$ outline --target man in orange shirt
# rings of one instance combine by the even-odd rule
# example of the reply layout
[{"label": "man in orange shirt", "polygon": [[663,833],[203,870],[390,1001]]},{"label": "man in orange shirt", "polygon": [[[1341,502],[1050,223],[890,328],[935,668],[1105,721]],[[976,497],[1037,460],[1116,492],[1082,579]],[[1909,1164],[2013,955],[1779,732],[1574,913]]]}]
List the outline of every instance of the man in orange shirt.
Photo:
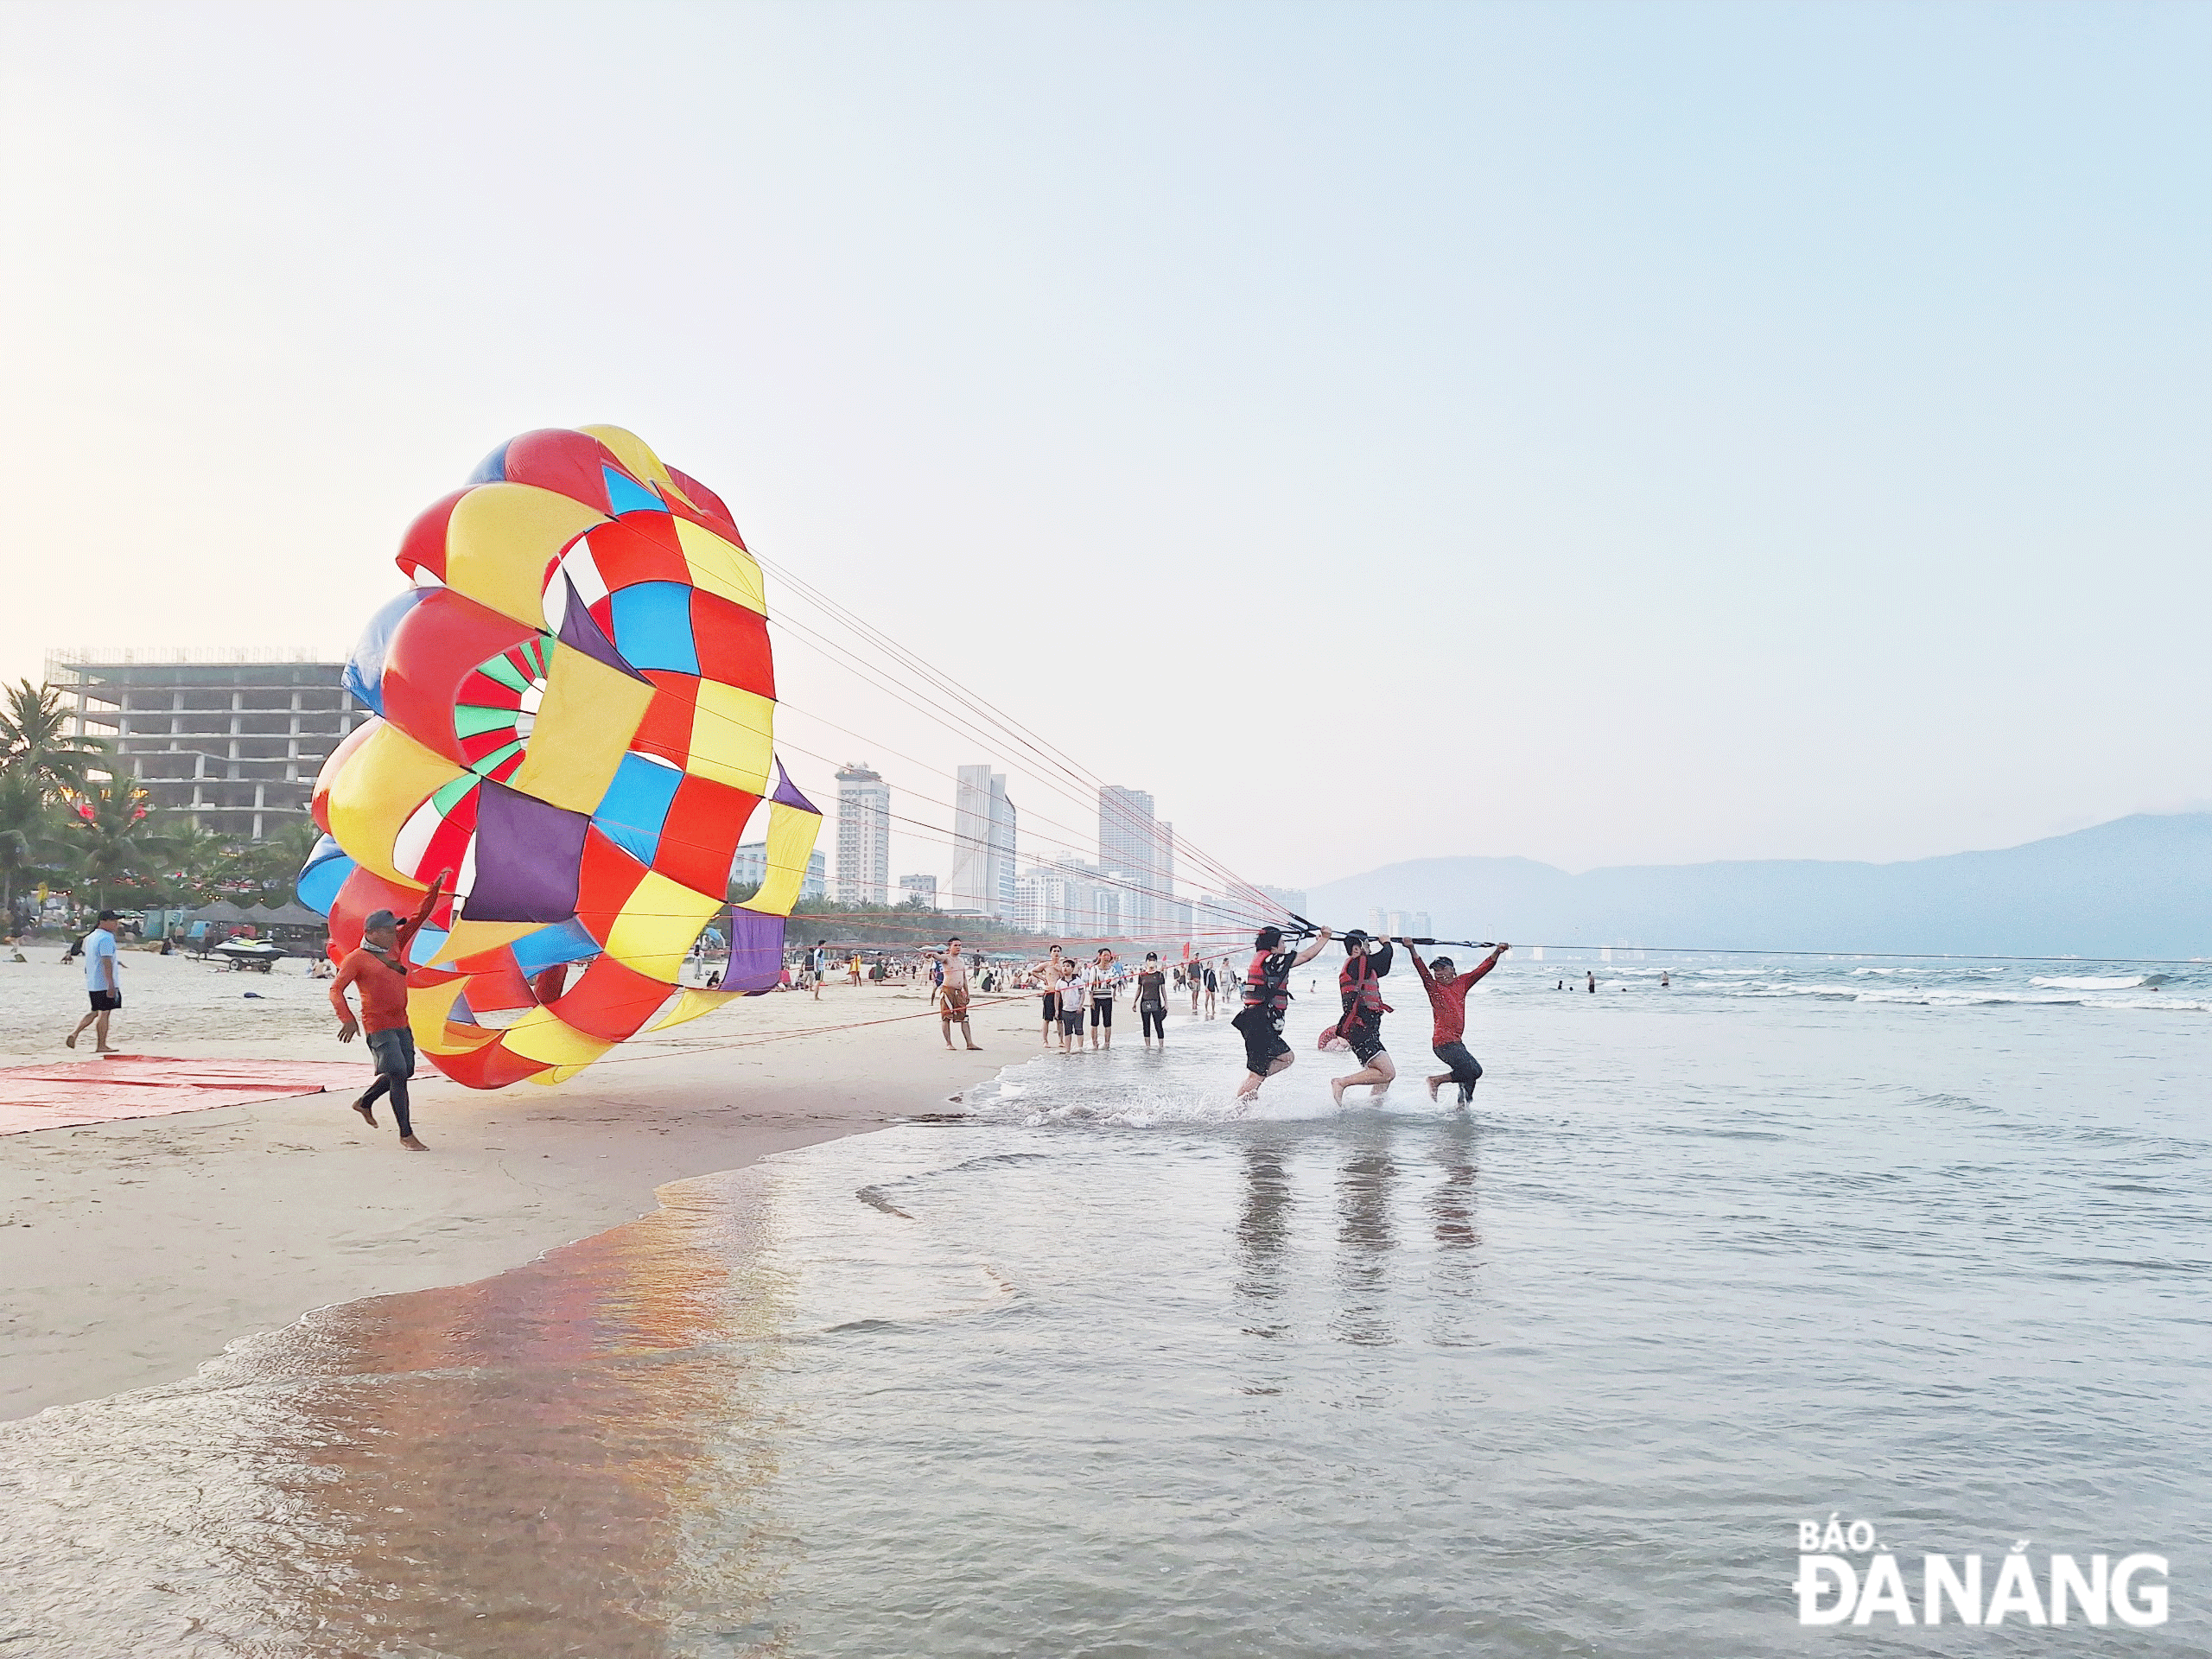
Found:
[{"label": "man in orange shirt", "polygon": [[[379,909],[365,918],[362,945],[344,957],[328,995],[340,1021],[340,1039],[349,1043],[364,1026],[377,1075],[370,1089],[354,1103],[354,1108],[372,1127],[375,1127],[374,1102],[388,1093],[403,1147],[413,1151],[426,1149],[412,1131],[408,1083],[415,1070],[415,1047],[408,1016],[405,948],[435,908],[447,878],[442,872],[432,883],[413,918],[401,924],[391,910]],[[351,985],[359,987],[362,1019],[358,1026],[345,993]]]}]

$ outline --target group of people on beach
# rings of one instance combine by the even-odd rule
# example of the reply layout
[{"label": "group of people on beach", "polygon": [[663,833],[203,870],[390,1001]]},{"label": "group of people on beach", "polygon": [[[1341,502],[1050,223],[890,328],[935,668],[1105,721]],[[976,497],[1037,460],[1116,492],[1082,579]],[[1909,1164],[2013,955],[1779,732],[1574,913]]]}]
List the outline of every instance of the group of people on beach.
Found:
[{"label": "group of people on beach", "polygon": [[[1445,1083],[1456,1084],[1459,1105],[1468,1105],[1483,1069],[1464,1046],[1466,995],[1510,948],[1502,943],[1464,974],[1445,956],[1425,963],[1408,940],[1378,938],[1353,929],[1341,938],[1345,958],[1338,978],[1343,1012],[1322,1039],[1324,1050],[1350,1050],[1360,1069],[1331,1081],[1332,1097],[1341,1105],[1347,1089],[1365,1085],[1379,1096],[1397,1077],[1382,1036],[1382,1016],[1391,1011],[1379,988],[1404,948],[1430,1001],[1433,1021],[1433,1052],[1446,1069],[1426,1080],[1433,1101]],[[1202,1006],[1210,1019],[1232,975],[1227,958],[1164,964],[1157,951],[1147,951],[1140,965],[1125,965],[1108,945],[1081,962],[1057,945],[1018,978],[1041,999],[1043,1045],[1074,1053],[1088,1034],[1090,1049],[1111,1049],[1116,1005],[1124,989],[1131,992],[1145,1046],[1165,1043],[1168,998],[1173,991],[1187,994],[1194,1018]],[[365,918],[362,943],[340,963],[327,993],[345,1042],[365,1032],[376,1076],[353,1108],[373,1127],[377,1103],[388,1099],[403,1147],[423,1149],[413,1132],[409,1088],[416,1061],[407,1011],[405,946],[435,908],[447,878],[439,876],[415,914],[404,921],[386,909]],[[1293,972],[1317,958],[1336,936],[1323,926],[1300,948],[1289,948],[1282,928],[1269,925],[1257,934],[1233,1022],[1245,1042],[1247,1068],[1236,1097],[1248,1100],[1295,1058],[1282,1033]],[[969,1020],[973,995],[995,988],[956,936],[942,951],[926,952],[932,998],[946,1046],[980,1052]],[[101,1027],[120,995],[113,985],[112,952],[96,935],[87,955],[93,1006],[84,1024]],[[806,964],[817,986],[831,965],[825,950]],[[346,994],[360,1000],[358,1021]]]},{"label": "group of people on beach", "polygon": [[[1081,961],[1055,944],[1043,959],[1005,978],[1040,998],[1043,1046],[1070,1053],[1084,1046],[1101,1050],[1113,1046],[1115,1007],[1126,991],[1138,1014],[1143,1046],[1165,1045],[1170,995],[1187,993],[1192,1017],[1214,1018],[1220,988],[1227,979],[1227,963],[1200,960],[1165,965],[1157,951],[1147,951],[1140,965],[1125,964],[1110,947],[1100,946],[1092,958]],[[974,993],[989,994],[1004,988],[996,966],[980,969],[957,937],[940,952],[929,952],[933,1003],[939,1013],[944,1042],[952,1049],[955,1027],[967,1049],[975,1049],[969,1013]]]},{"label": "group of people on beach", "polygon": [[[1396,948],[1404,948],[1429,1000],[1433,1018],[1433,1054],[1448,1069],[1427,1078],[1429,1096],[1435,1101],[1444,1083],[1456,1084],[1459,1106],[1468,1106],[1483,1069],[1465,1046],[1466,995],[1511,947],[1498,943],[1476,967],[1460,973],[1453,959],[1440,955],[1426,963],[1407,938],[1376,938],[1357,928],[1343,935],[1344,963],[1338,979],[1343,1012],[1321,1037],[1324,1051],[1351,1050],[1360,1069],[1331,1081],[1332,1097],[1341,1106],[1347,1089],[1366,1085],[1378,1096],[1396,1079],[1395,1066],[1383,1043],[1382,1020],[1392,1008],[1382,997],[1380,982],[1392,971]],[[1234,1021],[1245,1041],[1247,1070],[1237,1098],[1251,1099],[1268,1078],[1294,1065],[1295,1055],[1282,1034],[1293,972],[1317,958],[1333,937],[1332,930],[1321,926],[1302,949],[1287,948],[1283,929],[1271,925],[1259,931],[1243,990],[1243,1007]]]},{"label": "group of people on beach", "polygon": [[[1341,1106],[1347,1090],[1365,1085],[1379,1096],[1398,1075],[1382,1034],[1382,1016],[1393,1011],[1380,988],[1403,949],[1428,999],[1432,1015],[1432,1052],[1446,1069],[1426,1077],[1432,1101],[1446,1084],[1454,1084],[1459,1106],[1468,1106],[1484,1068],[1465,1046],[1466,996],[1511,948],[1501,942],[1464,973],[1447,955],[1425,961],[1409,939],[1375,938],[1357,928],[1341,936],[1344,958],[1338,977],[1342,1013],[1321,1037],[1325,1052],[1350,1051],[1359,1068],[1331,1082],[1332,1098]],[[1203,959],[1165,965],[1155,950],[1133,968],[1103,944],[1089,960],[1080,960],[1056,944],[1017,979],[1040,998],[1042,1046],[1071,1054],[1082,1047],[1111,1049],[1116,1005],[1124,989],[1131,993],[1146,1047],[1165,1043],[1168,998],[1175,992],[1187,993],[1194,1018],[1203,1004],[1209,1019],[1232,978],[1229,961]],[[1241,984],[1240,1010],[1232,1020],[1246,1044],[1246,1069],[1236,1097],[1249,1100],[1269,1077],[1293,1065],[1295,1056],[1282,1033],[1295,969],[1311,963],[1338,936],[1319,927],[1302,947],[1288,946],[1283,928],[1261,929]],[[969,1026],[972,964],[957,938],[934,957],[939,982],[935,995],[945,1045],[951,1049],[956,1025],[967,1048],[978,1049]]]}]

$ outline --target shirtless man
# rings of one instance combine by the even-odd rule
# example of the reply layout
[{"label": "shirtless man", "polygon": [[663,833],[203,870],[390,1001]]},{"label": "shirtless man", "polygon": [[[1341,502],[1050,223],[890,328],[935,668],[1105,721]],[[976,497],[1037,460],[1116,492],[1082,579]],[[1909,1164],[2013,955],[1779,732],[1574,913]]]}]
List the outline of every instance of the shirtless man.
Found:
[{"label": "shirtless man", "polygon": [[969,960],[963,956],[961,939],[952,938],[941,958],[942,978],[936,993],[939,1005],[944,1039],[948,1049],[954,1049],[950,1031],[956,1020],[969,1050],[980,1050],[981,1046],[973,1041],[968,1010],[969,1000]]}]

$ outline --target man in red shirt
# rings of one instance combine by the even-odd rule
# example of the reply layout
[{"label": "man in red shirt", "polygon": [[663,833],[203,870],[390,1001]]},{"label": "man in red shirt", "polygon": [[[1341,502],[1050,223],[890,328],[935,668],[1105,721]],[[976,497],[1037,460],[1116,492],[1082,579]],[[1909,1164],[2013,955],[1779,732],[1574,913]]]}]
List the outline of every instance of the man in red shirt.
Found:
[{"label": "man in red shirt", "polygon": [[[432,883],[413,918],[401,924],[391,910],[379,909],[365,918],[362,945],[346,956],[329,989],[329,999],[340,1021],[340,1040],[349,1043],[364,1026],[377,1075],[370,1089],[354,1103],[354,1108],[372,1128],[377,1124],[372,1105],[379,1096],[389,1094],[402,1146],[410,1150],[426,1149],[413,1134],[407,1084],[415,1070],[415,1047],[408,1015],[405,948],[436,906],[447,876],[442,873]],[[345,992],[358,985],[361,1005],[361,1022],[358,1026]]]},{"label": "man in red shirt", "polygon": [[1482,1075],[1482,1067],[1464,1046],[1466,996],[1473,985],[1487,975],[1510,947],[1503,943],[1492,947],[1490,956],[1468,973],[1455,975],[1452,959],[1441,956],[1425,964],[1409,941],[1401,938],[1396,942],[1407,948],[1431,1003],[1433,1017],[1433,1054],[1451,1069],[1446,1073],[1427,1077],[1430,1099],[1437,1100],[1440,1085],[1450,1080],[1459,1084],[1459,1105],[1470,1104],[1473,1089]]}]

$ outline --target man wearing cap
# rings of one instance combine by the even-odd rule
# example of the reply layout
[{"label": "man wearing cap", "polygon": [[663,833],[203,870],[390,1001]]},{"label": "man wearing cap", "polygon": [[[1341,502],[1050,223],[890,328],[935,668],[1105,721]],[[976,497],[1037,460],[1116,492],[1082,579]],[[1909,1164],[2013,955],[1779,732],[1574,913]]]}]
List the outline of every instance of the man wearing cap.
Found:
[{"label": "man wearing cap", "polygon": [[1332,1098],[1341,1107],[1346,1088],[1370,1084],[1378,1098],[1395,1078],[1395,1064],[1386,1051],[1382,1033],[1382,1016],[1393,1010],[1382,998],[1378,981],[1391,971],[1395,952],[1389,941],[1373,939],[1363,930],[1352,929],[1343,937],[1346,960],[1338,977],[1343,1010],[1339,1022],[1323,1036],[1323,1047],[1349,1046],[1361,1064],[1360,1071],[1332,1081]]},{"label": "man wearing cap", "polygon": [[95,1027],[97,1053],[116,1052],[108,1041],[111,1014],[122,1007],[115,927],[118,913],[111,908],[100,911],[98,925],[80,942],[91,1008],[65,1040],[65,1046],[73,1049],[87,1027]]},{"label": "man wearing cap", "polygon": [[[408,1087],[415,1068],[415,1048],[408,1016],[405,948],[435,909],[447,876],[442,873],[432,883],[413,918],[401,924],[389,909],[375,910],[365,919],[362,944],[344,957],[328,995],[340,1021],[340,1039],[349,1043],[364,1026],[377,1074],[374,1083],[353,1105],[372,1127],[375,1127],[374,1102],[388,1092],[402,1146],[410,1150],[426,1149],[413,1134]],[[358,1027],[345,993],[351,985],[359,987],[362,1018]]]}]

